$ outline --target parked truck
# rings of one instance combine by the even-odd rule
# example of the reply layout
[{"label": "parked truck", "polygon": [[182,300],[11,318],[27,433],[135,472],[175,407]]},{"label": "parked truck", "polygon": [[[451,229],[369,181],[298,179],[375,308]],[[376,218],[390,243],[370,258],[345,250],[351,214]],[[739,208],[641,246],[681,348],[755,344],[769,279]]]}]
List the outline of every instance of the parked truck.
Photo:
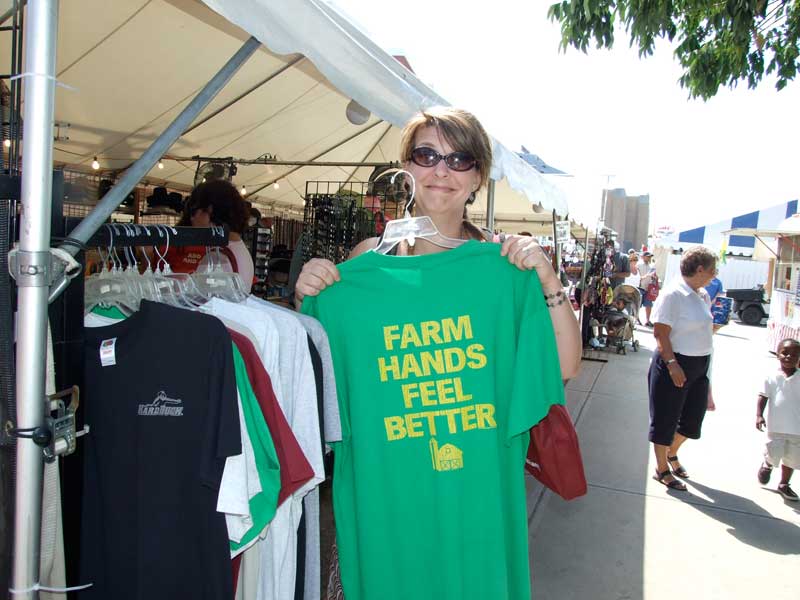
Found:
[{"label": "parked truck", "polygon": [[750,289],[727,289],[725,295],[733,300],[733,311],[738,317],[741,322],[753,326],[760,325],[763,319],[769,316],[770,304],[765,298],[763,286],[759,285],[758,287]]}]

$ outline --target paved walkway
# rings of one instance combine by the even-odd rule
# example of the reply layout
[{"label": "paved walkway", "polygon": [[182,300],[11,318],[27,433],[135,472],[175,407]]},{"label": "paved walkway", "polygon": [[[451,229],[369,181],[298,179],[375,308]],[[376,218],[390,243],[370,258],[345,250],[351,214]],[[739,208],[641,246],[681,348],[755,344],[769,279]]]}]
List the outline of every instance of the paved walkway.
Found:
[{"label": "paved walkway", "polygon": [[[655,466],[647,436],[649,417],[645,375],[655,343],[648,330],[637,331],[641,352],[618,356],[608,351],[600,354],[608,363],[583,361],[581,375],[568,384],[568,405],[580,436],[589,489],[586,497],[567,502],[544,490],[529,477],[529,498],[534,600],[666,600],[680,597],[705,600],[741,599],[799,600],[800,592],[800,505],[788,502],[775,492],[779,471],[773,472],[773,480],[766,488],[756,481],[765,436],[754,428],[755,403],[760,381],[769,370],[778,367],[776,358],[766,351],[765,330],[732,323],[716,335],[713,381],[717,410],[707,416],[701,441],[685,443],[680,456],[691,477],[688,492],[672,492],[650,478]],[[800,490],[800,475],[795,475],[794,488]]]}]

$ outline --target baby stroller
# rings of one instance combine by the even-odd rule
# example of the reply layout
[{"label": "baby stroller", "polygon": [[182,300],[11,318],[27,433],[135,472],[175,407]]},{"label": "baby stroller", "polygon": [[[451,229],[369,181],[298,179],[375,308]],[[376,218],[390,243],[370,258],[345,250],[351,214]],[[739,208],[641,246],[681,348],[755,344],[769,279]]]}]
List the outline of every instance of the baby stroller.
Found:
[{"label": "baby stroller", "polygon": [[618,354],[627,354],[625,342],[629,342],[634,352],[638,352],[639,343],[634,337],[635,324],[641,305],[641,294],[638,288],[628,285],[621,285],[614,289],[612,302],[605,310],[600,322],[606,331],[606,347],[615,347]]}]

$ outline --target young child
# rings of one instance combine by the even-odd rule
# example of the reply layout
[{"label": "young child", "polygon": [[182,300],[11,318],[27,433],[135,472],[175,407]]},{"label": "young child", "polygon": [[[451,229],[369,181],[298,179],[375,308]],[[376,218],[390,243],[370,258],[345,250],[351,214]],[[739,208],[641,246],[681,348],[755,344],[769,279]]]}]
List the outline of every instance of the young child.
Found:
[{"label": "young child", "polygon": [[[800,359],[800,341],[793,339],[785,339],[779,344],[777,356],[780,363],[780,370],[765,379],[763,389],[759,394],[757,403],[756,426],[762,432],[766,426],[768,439],[765,450],[765,459],[758,471],[758,480],[763,486],[769,482],[773,466],[780,464],[782,471],[778,492],[788,501],[798,501],[798,495],[791,489],[789,482],[794,469],[800,468],[800,375],[796,375]],[[768,422],[764,416],[764,407],[768,407]]]}]

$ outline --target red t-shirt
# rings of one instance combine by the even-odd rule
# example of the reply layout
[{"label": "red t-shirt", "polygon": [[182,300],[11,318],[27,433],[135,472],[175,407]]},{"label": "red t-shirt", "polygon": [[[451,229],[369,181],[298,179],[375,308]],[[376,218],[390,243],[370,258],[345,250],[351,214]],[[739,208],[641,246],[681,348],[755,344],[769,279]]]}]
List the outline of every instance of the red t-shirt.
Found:
[{"label": "red t-shirt", "polygon": [[[165,259],[170,266],[172,272],[179,273],[195,273],[200,262],[206,253],[206,246],[192,246],[178,247],[170,246],[165,255]],[[163,253],[164,247],[158,249]]]}]

